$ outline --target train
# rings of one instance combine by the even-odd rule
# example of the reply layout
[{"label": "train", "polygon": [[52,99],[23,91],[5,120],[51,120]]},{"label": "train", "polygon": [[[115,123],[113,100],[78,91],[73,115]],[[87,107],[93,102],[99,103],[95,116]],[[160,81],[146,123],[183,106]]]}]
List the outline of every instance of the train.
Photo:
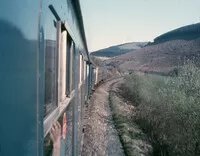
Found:
[{"label": "train", "polygon": [[61,155],[72,155],[76,156],[81,154],[81,145],[83,138],[83,125],[85,105],[96,86],[102,81],[103,77],[99,78],[99,68],[93,62],[90,57],[88,50],[80,4],[79,0],[16,0],[11,1],[5,0],[1,0],[0,5],[0,120],[0,156],[43,156],[51,155],[53,149],[49,133],[55,121],[59,121],[62,128],[63,137],[61,137]]}]

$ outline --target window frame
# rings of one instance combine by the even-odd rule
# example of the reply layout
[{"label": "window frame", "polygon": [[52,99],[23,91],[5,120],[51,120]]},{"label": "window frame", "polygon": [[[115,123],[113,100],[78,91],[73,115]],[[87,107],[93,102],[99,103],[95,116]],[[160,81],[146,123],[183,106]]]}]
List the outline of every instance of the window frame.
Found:
[{"label": "window frame", "polygon": [[[55,120],[59,120],[57,119],[59,118],[70,103],[72,99],[73,99],[75,95],[75,90],[73,89],[72,91],[72,78],[73,66],[73,62],[72,58],[73,58],[74,49],[75,45],[73,40],[66,29],[61,29],[66,26],[60,21],[55,22],[57,23],[57,54],[58,58],[57,65],[57,86],[56,90],[57,94],[57,107],[44,118],[44,137],[46,137],[50,130]],[[67,94],[66,92],[67,86],[68,85],[63,86],[65,88],[64,89],[61,86],[62,85],[63,85],[62,80],[63,76],[65,77],[65,83],[67,84],[67,76],[70,80],[69,83],[69,91],[71,91]],[[69,54],[69,63],[67,60],[67,52],[68,54],[67,48],[64,47],[67,46],[68,35],[71,38]],[[63,52],[64,54],[66,49],[66,59],[62,58],[63,54]],[[68,72],[67,70],[68,64],[70,69]],[[63,66],[65,70],[66,71],[62,71]],[[61,33],[66,33],[66,35],[65,35]],[[66,40],[63,38],[66,37]],[[65,90],[64,91],[64,93],[61,91]],[[66,42],[66,43],[63,42],[67,41]],[[62,65],[65,65],[65,68],[64,66]],[[65,96],[60,96],[63,95]]]},{"label": "window frame", "polygon": [[[57,120],[68,106],[74,97],[75,95],[75,89],[72,89],[72,85],[73,81],[72,82],[73,62],[73,58],[74,53],[75,45],[73,38],[72,39],[73,34],[69,34],[68,29],[65,28],[69,28],[68,27],[67,23],[63,23],[60,19],[53,6],[51,5],[49,8],[57,19],[57,21],[54,21],[54,24],[57,29],[56,40],[56,53],[57,57],[56,66],[56,89],[55,87],[56,93],[56,107],[44,117],[43,121],[44,129],[44,138],[46,137],[50,130],[55,120]],[[69,57],[70,63],[70,69],[68,73],[67,72],[67,55],[68,51],[66,50],[65,45],[67,48],[67,43],[68,35],[71,39],[71,43],[70,48],[69,54],[70,52],[70,59]],[[66,84],[67,82],[67,77],[71,78],[70,79],[70,90],[69,95],[66,94],[66,90],[67,86],[66,85],[62,87],[60,86],[64,83],[63,82],[64,79]],[[65,54],[64,47],[66,51],[66,59],[62,59],[63,54],[64,52]],[[66,37],[66,40],[63,38]],[[62,33],[66,33],[66,35],[64,34]],[[65,67],[62,65],[66,65]],[[64,93],[62,92],[64,89]],[[62,77],[64,76],[65,78]]]}]

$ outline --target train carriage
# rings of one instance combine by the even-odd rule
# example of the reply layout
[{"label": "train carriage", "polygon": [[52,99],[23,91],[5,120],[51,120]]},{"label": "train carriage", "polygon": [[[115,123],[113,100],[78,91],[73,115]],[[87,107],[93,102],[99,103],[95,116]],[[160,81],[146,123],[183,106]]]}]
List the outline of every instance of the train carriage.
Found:
[{"label": "train carriage", "polygon": [[49,155],[52,150],[52,145],[49,138],[49,132],[55,120],[60,121],[62,127],[63,116],[66,121],[66,135],[61,141],[61,153],[64,155],[79,155],[81,147],[82,133],[84,110],[84,105],[92,91],[96,77],[94,73],[95,68],[90,59],[87,47],[81,12],[80,5],[78,0],[62,0],[58,1],[54,0],[23,0],[13,1],[1,0],[0,19],[0,121],[0,156],[11,156],[15,155],[24,156],[32,156]]}]

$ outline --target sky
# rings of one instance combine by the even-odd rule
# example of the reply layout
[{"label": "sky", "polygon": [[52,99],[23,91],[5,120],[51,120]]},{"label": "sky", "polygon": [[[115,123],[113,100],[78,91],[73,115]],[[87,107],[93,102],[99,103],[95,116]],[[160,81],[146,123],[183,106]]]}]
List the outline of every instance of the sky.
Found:
[{"label": "sky", "polygon": [[130,42],[134,42],[153,41],[154,38],[166,32],[177,28],[183,26],[200,22],[200,0],[80,0],[85,30],[88,47],[90,52],[105,48],[114,45]]}]

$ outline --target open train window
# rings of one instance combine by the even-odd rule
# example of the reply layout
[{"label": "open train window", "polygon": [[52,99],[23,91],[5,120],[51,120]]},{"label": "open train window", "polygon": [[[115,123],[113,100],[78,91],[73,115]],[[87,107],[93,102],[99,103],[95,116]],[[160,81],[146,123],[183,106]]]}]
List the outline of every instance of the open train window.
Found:
[{"label": "open train window", "polygon": [[79,83],[82,83],[82,79],[83,75],[82,77],[83,70],[82,68],[83,64],[82,61],[83,63],[83,58],[82,54],[80,54],[79,59],[79,71],[80,69],[79,76]]},{"label": "open train window", "polygon": [[67,39],[67,45],[66,60],[66,95],[69,97],[73,89],[73,70],[74,72],[73,67],[74,69],[73,65],[74,55],[73,56],[74,50],[74,44],[72,39],[68,34]]},{"label": "open train window", "polygon": [[85,60],[84,62],[84,57],[82,55],[82,81],[84,84],[84,64]]},{"label": "open train window", "polygon": [[84,82],[85,84],[86,76],[86,71],[87,73],[86,66],[86,61],[84,60],[83,62],[84,66],[83,64],[84,67],[83,72],[84,70],[83,77]]}]

